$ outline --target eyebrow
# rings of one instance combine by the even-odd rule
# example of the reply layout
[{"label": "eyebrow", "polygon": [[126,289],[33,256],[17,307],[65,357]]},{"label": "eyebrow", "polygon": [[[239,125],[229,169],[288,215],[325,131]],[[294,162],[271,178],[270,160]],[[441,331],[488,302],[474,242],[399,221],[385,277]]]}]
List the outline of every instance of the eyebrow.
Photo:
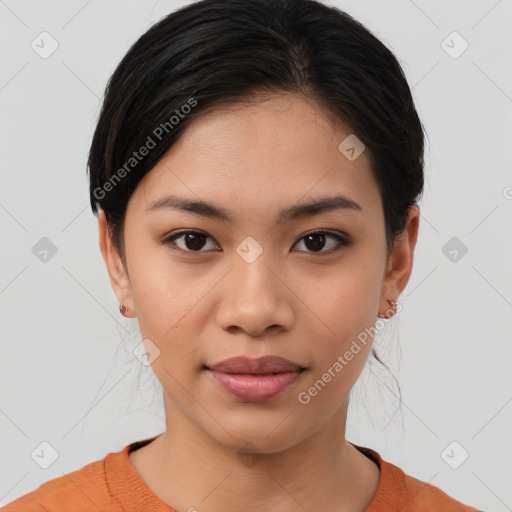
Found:
[{"label": "eyebrow", "polygon": [[[278,222],[287,221],[291,221],[303,218],[310,217],[326,212],[338,209],[342,209],[354,211],[362,211],[362,207],[355,201],[344,195],[339,195],[331,197],[324,197],[312,200],[306,203],[294,205],[280,211],[277,218]],[[220,219],[228,222],[232,222],[233,218],[229,210],[210,203],[180,197],[173,195],[169,195],[156,200],[147,207],[145,211],[156,211],[164,209],[175,209],[206,217]]]}]

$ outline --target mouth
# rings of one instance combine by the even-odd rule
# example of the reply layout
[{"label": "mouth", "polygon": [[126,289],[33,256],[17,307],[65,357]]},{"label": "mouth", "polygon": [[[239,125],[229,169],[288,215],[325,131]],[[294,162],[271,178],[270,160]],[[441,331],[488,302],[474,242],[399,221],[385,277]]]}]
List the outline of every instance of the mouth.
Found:
[{"label": "mouth", "polygon": [[264,362],[254,363],[254,360],[249,362],[238,360],[211,367],[206,366],[202,368],[214,378],[214,382],[220,385],[221,389],[239,401],[244,402],[265,402],[277,397],[282,394],[300,379],[307,368],[291,363],[268,359]]}]

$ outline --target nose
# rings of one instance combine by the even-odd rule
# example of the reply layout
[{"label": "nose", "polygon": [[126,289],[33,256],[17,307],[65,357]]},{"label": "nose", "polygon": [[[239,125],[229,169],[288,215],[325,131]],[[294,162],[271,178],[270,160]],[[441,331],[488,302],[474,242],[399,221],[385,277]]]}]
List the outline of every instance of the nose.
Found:
[{"label": "nose", "polygon": [[266,336],[273,332],[291,329],[294,320],[293,301],[293,294],[283,281],[283,277],[279,275],[279,271],[274,267],[274,269],[262,255],[250,264],[241,258],[235,258],[234,265],[223,281],[221,292],[221,300],[217,313],[217,322],[221,328],[232,333],[242,332],[253,337]]}]

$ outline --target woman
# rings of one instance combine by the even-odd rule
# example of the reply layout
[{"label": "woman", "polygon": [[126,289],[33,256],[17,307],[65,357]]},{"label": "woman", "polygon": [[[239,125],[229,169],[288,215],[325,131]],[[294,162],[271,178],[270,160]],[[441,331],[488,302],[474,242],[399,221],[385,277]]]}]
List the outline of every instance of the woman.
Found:
[{"label": "woman", "polygon": [[344,438],[350,392],[369,357],[378,357],[371,346],[376,324],[400,311],[398,300],[411,275],[419,222],[418,202],[423,189],[423,130],[401,67],[389,49],[349,15],[313,0],[202,0],[174,12],[150,28],[130,49],[109,81],[89,157],[91,207],[98,216],[101,251],[123,316],[137,318],[143,340],[140,361],[151,365],[164,390],[166,429],[161,435],[132,444],[74,472],[48,482],[4,507],[3,511],[223,511],[229,509],[286,511],[475,511],[438,488],[409,476],[371,449],[350,443]]}]

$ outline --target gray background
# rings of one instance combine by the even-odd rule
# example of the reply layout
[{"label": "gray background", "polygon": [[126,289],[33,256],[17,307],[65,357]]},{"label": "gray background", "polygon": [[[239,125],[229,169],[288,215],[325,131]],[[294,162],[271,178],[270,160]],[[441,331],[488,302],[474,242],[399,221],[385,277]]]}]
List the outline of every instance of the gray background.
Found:
[{"label": "gray background", "polygon": [[[330,1],[360,20],[394,51],[403,66],[428,135],[425,194],[421,204],[420,232],[411,279],[400,300],[405,309],[386,325],[385,334],[375,342],[400,383],[402,394],[401,412],[394,413],[399,402],[391,374],[366,367],[353,392],[347,432],[348,440],[372,448],[409,474],[439,487],[459,500],[488,512],[512,510],[511,470],[512,380],[510,371],[512,351],[512,173],[511,169],[512,101],[512,0]],[[0,173],[0,315],[2,339],[0,365],[0,506],[48,481],[121,449],[128,443],[161,433],[165,427],[159,384],[131,352],[141,342],[136,321],[121,317],[98,245],[97,221],[90,210],[85,169],[87,154],[106,81],[131,44],[158,19],[186,2],[168,1],[72,0],[52,1],[0,0]],[[48,442],[58,456],[46,470],[30,455],[47,447]],[[43,52],[58,44],[56,51],[45,59],[31,47]],[[58,252],[40,253],[49,243],[48,238]],[[470,456],[455,470],[465,452]]]}]

